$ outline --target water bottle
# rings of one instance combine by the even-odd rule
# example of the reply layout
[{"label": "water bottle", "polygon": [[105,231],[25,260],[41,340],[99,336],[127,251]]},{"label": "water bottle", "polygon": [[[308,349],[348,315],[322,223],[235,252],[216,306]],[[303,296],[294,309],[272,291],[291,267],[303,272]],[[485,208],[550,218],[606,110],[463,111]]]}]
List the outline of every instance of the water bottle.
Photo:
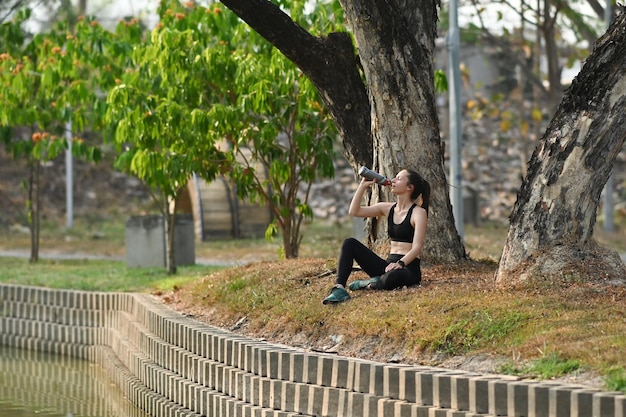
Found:
[{"label": "water bottle", "polygon": [[379,184],[385,186],[391,185],[391,181],[384,176],[362,165],[358,172],[359,175],[365,178],[371,180],[375,180]]}]

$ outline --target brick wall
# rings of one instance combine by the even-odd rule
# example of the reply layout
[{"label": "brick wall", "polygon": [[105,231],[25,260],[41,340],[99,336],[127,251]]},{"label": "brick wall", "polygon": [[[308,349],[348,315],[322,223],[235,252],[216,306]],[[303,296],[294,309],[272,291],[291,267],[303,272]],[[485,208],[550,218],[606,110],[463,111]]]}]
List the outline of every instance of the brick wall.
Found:
[{"label": "brick wall", "polygon": [[268,343],[239,335],[195,321],[176,312],[146,294],[68,291],[0,284],[0,344],[26,349],[58,353],[83,358],[100,365],[109,377],[135,405],[154,417],[295,416],[398,417],[523,416],[540,417],[565,416],[626,417],[626,397],[620,393],[591,390],[585,387],[524,380],[513,377],[480,374],[431,367],[381,363],[312,352]]}]

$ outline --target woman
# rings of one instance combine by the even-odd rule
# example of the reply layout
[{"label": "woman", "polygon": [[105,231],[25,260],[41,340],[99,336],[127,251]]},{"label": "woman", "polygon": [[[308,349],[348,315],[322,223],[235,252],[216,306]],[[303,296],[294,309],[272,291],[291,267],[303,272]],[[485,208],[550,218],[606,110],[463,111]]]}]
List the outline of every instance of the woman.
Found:
[{"label": "woman", "polygon": [[390,252],[386,260],[382,258],[355,238],[348,238],[343,243],[338,262],[336,282],[329,296],[323,300],[324,305],[347,301],[350,297],[345,287],[355,261],[372,279],[353,281],[348,288],[353,291],[367,289],[389,290],[406,286],[420,285],[421,273],[419,256],[423,246],[425,236],[430,193],[430,184],[415,171],[403,169],[391,181],[391,191],[396,197],[396,202],[379,202],[370,206],[361,206],[361,202],[366,189],[377,182],[374,180],[362,179],[350,203],[349,214],[356,217],[373,217],[386,216],[388,220],[388,233],[391,241]]}]

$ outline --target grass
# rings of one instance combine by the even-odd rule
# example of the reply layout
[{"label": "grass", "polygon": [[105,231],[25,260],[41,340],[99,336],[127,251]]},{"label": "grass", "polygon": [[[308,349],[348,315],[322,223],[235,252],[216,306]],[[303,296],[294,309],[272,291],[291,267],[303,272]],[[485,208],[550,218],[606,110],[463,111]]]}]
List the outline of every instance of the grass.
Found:
[{"label": "grass", "polygon": [[571,359],[564,358],[556,352],[545,354],[529,362],[520,368],[513,366],[509,362],[498,369],[503,373],[516,375],[522,374],[537,378],[548,379],[573,373],[579,371],[581,367],[580,361]]},{"label": "grass", "polygon": [[432,350],[445,353],[451,355],[457,355],[464,354],[471,351],[475,347],[491,343],[501,343],[523,326],[530,317],[526,314],[515,311],[510,311],[505,309],[490,311],[481,309],[474,311],[472,315],[464,318],[460,318],[447,327],[441,330],[428,347]]},{"label": "grass", "polygon": [[212,271],[220,269],[220,267],[194,266],[180,267],[180,274],[173,276],[168,275],[163,268],[127,268],[124,262],[107,260],[73,259],[66,260],[44,259],[32,264],[21,258],[8,257],[0,259],[0,282],[23,285],[38,286],[60,289],[71,289],[91,291],[120,292],[134,292],[168,290],[204,276]]},{"label": "grass", "polygon": [[626,392],[626,370],[622,367],[616,367],[608,370],[606,374],[606,385],[609,390]]},{"label": "grass", "polygon": [[320,302],[332,284],[332,275],[324,274],[335,266],[335,259],[302,259],[294,261],[267,261],[217,272],[168,295],[175,307],[218,326],[231,327],[242,320],[246,322],[246,331],[267,339],[314,349],[337,351],[344,354],[387,361],[397,357],[403,362],[450,366],[478,357],[487,358],[490,370],[543,379],[560,378],[567,374],[569,382],[604,375],[609,368],[623,369],[626,362],[626,291],[595,287],[582,283],[565,288],[537,291],[495,289],[492,284],[494,264],[489,262],[469,262],[461,266],[425,268],[422,288],[388,292],[355,292],[350,302],[336,306],[322,306]]},{"label": "grass", "polygon": [[[71,231],[47,224],[42,232],[41,252],[108,255],[114,259],[61,259],[45,258],[33,265],[23,258],[0,258],[0,281],[28,285],[100,291],[142,291],[158,295],[173,308],[209,323],[280,343],[383,361],[398,361],[467,369],[478,366],[480,371],[506,373],[540,379],[566,378],[568,382],[600,381],[605,389],[626,391],[626,289],[599,285],[578,280],[562,285],[510,290],[497,289],[493,285],[493,274],[506,237],[506,227],[498,224],[467,225],[465,231],[466,249],[474,260],[453,265],[425,266],[423,284],[420,288],[388,292],[355,292],[351,301],[337,306],[324,306],[320,303],[333,282],[337,255],[341,241],[352,234],[351,226],[312,224],[307,226],[299,260],[280,260],[280,241],[250,240],[196,242],[196,259],[232,262],[230,267],[199,265],[179,268],[177,276],[168,276],[164,270],[127,268],[122,259],[124,254],[124,226],[91,219],[87,221],[78,220]],[[0,242],[0,249],[28,250],[28,236],[18,231],[5,231]],[[626,254],[626,236],[622,230],[611,235],[597,228],[597,240]]]}]

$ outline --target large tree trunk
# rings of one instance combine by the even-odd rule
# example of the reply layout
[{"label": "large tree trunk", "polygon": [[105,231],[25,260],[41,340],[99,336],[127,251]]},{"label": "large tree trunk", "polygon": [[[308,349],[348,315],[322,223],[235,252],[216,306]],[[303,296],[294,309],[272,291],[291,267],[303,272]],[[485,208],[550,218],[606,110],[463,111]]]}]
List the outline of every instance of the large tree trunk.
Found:
[{"label": "large tree trunk", "polygon": [[528,174],[523,183],[511,216],[508,235],[496,275],[498,285],[514,285],[532,278],[541,279],[570,275],[594,279],[626,281],[626,268],[617,254],[598,246],[592,237],[600,195],[626,137],[626,14],[622,13],[603,37],[598,40],[592,53],[566,93],[540,144],[535,151],[529,163]]},{"label": "large tree trunk", "polygon": [[[422,257],[447,262],[458,260],[464,256],[464,249],[454,225],[449,197],[449,191],[443,167],[443,148],[440,137],[434,90],[433,52],[436,37],[437,3],[429,0],[417,1],[410,0],[393,2],[373,0],[356,1],[340,0],[344,9],[348,23],[355,37],[364,73],[369,87],[374,145],[374,169],[392,178],[402,168],[410,168],[419,171],[431,185],[431,209],[427,237]],[[385,236],[386,222],[378,222],[376,237]]]},{"label": "large tree trunk", "polygon": [[[354,33],[359,51],[359,60],[354,55],[353,45],[346,33],[333,33],[324,38],[314,37],[297,25],[276,6],[266,0],[221,0],[224,4],[295,63],[315,85],[333,117],[343,140],[346,156],[355,169],[362,164],[381,170],[384,174],[394,175],[404,167],[416,169],[429,181],[432,187],[429,223],[426,243],[421,257],[434,262],[447,262],[459,260],[465,256],[465,251],[454,225],[447,183],[443,169],[443,151],[439,133],[434,91],[433,56],[437,17],[437,0],[411,0],[394,2],[370,0],[363,1],[341,0],[349,24]],[[359,71],[359,61],[365,74],[366,86]]]}]

